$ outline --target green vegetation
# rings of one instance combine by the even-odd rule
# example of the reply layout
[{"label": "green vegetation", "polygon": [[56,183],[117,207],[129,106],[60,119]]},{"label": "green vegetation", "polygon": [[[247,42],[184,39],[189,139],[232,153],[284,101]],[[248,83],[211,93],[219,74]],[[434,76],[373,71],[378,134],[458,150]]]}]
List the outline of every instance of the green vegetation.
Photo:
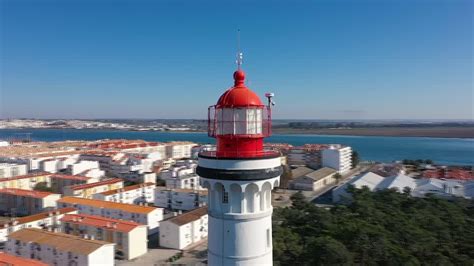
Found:
[{"label": "green vegetation", "polygon": [[425,160],[420,159],[414,160],[405,159],[401,162],[405,165],[413,165],[417,167],[418,167],[422,164],[433,164],[433,161],[429,159]]},{"label": "green vegetation", "polygon": [[46,182],[40,182],[35,185],[34,190],[38,191],[49,192],[53,192],[52,188],[48,187]]},{"label": "green vegetation", "polygon": [[360,160],[359,155],[357,151],[354,150],[353,149],[351,158],[352,168],[354,168],[359,164]]},{"label": "green vegetation", "polygon": [[465,200],[448,201],[436,198],[412,198],[407,195],[388,190],[374,193],[365,188],[359,189],[350,188],[354,200],[348,205],[339,205],[330,209],[320,208],[306,201],[301,193],[297,193],[292,196],[292,207],[275,209],[273,221],[274,260],[276,265],[474,265],[474,202]]},{"label": "green vegetation", "polygon": [[336,181],[336,184],[340,184],[339,183],[342,178],[342,175],[340,173],[336,173],[336,175],[335,173],[333,177]]}]

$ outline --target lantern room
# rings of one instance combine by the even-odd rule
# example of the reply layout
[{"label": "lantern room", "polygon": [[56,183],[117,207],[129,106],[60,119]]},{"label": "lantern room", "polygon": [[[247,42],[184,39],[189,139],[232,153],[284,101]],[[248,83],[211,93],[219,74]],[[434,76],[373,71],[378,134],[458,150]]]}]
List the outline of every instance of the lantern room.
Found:
[{"label": "lantern room", "polygon": [[271,135],[271,111],[270,106],[264,105],[255,93],[245,86],[245,73],[239,69],[234,72],[234,86],[226,91],[219,99],[216,105],[209,107],[208,120],[208,135],[217,139],[217,148],[216,155],[222,157],[256,157],[264,154],[263,147],[263,138]]}]

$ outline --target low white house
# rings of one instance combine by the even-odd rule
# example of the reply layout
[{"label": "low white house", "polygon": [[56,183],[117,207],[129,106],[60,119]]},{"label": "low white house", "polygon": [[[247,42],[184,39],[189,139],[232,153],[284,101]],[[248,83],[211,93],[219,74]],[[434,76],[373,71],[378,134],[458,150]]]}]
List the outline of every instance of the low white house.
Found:
[{"label": "low white house", "polygon": [[10,235],[5,250],[7,253],[12,255],[39,260],[50,265],[69,265],[84,266],[93,265],[110,266],[114,265],[114,244],[102,241],[86,239],[76,236],[60,233],[51,232],[44,230],[33,228],[18,230]]},{"label": "low white house", "polygon": [[148,234],[153,234],[158,232],[160,221],[163,220],[163,208],[159,208],[147,206],[142,206],[130,204],[112,202],[100,200],[72,197],[64,197],[57,201],[59,207],[72,207],[77,208],[80,214],[85,214],[101,216],[103,217],[117,219],[132,221],[140,224],[144,224],[148,226]]},{"label": "low white house", "polygon": [[46,229],[54,231],[60,228],[60,219],[66,214],[76,214],[77,210],[73,208],[62,208],[58,209],[33,215],[17,218],[11,221],[0,223],[0,243],[3,243],[7,241],[7,236],[11,233],[26,228],[33,228]]},{"label": "low white house", "polygon": [[56,206],[56,201],[61,198],[61,195],[47,192],[36,191],[19,189],[0,189],[0,211],[7,212],[17,215],[29,215],[39,213],[48,210],[54,209]]},{"label": "low white house", "polygon": [[155,199],[155,183],[143,183],[116,189],[107,191],[95,194],[91,197],[94,199],[123,203],[131,204],[150,203],[154,203]]},{"label": "low white house", "polygon": [[60,219],[62,227],[62,232],[91,239],[102,240],[108,242],[116,243],[115,250],[116,257],[130,260],[147,253],[147,229],[146,225],[139,224],[134,222],[108,218],[105,218],[100,216],[81,214],[67,214]]},{"label": "low white house", "polygon": [[415,179],[403,174],[399,174],[395,176],[384,177],[374,173],[369,172],[355,177],[348,182],[336,188],[332,192],[333,202],[338,202],[345,198],[346,199],[350,199],[351,195],[347,191],[348,186],[351,185],[357,188],[367,187],[371,191],[376,191],[386,189],[392,189],[401,193],[404,192],[409,191],[411,196],[416,197],[424,197],[429,194],[442,197],[466,197],[464,184],[468,184],[463,181],[457,180],[423,179]]},{"label": "low white house", "polygon": [[168,189],[161,187],[155,187],[155,198],[154,205],[156,206],[173,210],[190,210],[207,205],[208,198],[208,194],[207,190],[178,189]]},{"label": "low white house", "polygon": [[318,170],[311,172],[292,180],[290,183],[290,188],[293,189],[298,190],[317,191],[323,189],[329,185],[335,184],[337,180],[333,176],[338,172],[331,168],[325,167]]},{"label": "low white house", "polygon": [[160,229],[160,246],[175,249],[185,249],[196,243],[197,243],[207,238],[208,232],[208,220],[207,207],[202,207],[172,218],[162,221]]}]

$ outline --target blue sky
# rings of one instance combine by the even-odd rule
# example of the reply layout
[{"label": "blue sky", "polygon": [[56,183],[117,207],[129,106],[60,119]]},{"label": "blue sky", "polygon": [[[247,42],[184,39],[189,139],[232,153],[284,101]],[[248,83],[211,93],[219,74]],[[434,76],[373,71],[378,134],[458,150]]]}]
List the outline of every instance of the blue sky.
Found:
[{"label": "blue sky", "polygon": [[301,1],[88,1],[46,1],[0,0],[1,16],[1,66],[0,117],[69,118],[206,118],[207,107],[215,103],[221,93],[232,84],[232,74],[235,68],[236,30],[241,28],[241,46],[244,53],[244,69],[247,74],[247,85],[261,95],[268,90],[276,94],[275,118],[328,119],[473,119],[473,1],[445,0]]}]

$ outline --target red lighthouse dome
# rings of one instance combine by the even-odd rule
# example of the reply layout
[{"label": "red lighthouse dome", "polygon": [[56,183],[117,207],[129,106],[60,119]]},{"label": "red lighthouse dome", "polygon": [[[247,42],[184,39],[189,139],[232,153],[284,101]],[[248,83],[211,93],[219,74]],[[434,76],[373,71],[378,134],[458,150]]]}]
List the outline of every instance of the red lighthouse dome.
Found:
[{"label": "red lighthouse dome", "polygon": [[221,157],[234,158],[258,157],[264,155],[263,146],[263,139],[270,135],[271,127],[271,116],[270,107],[263,104],[258,95],[245,86],[245,73],[239,69],[234,72],[234,86],[223,93],[220,97],[216,105],[209,107],[208,128],[208,135],[217,139],[216,150],[216,156]]},{"label": "red lighthouse dome", "polygon": [[217,108],[228,108],[239,107],[260,106],[264,106],[256,93],[247,88],[244,84],[245,77],[245,73],[241,70],[235,71],[233,76],[234,78],[234,87],[232,87],[222,94],[218,101],[216,105]]}]

